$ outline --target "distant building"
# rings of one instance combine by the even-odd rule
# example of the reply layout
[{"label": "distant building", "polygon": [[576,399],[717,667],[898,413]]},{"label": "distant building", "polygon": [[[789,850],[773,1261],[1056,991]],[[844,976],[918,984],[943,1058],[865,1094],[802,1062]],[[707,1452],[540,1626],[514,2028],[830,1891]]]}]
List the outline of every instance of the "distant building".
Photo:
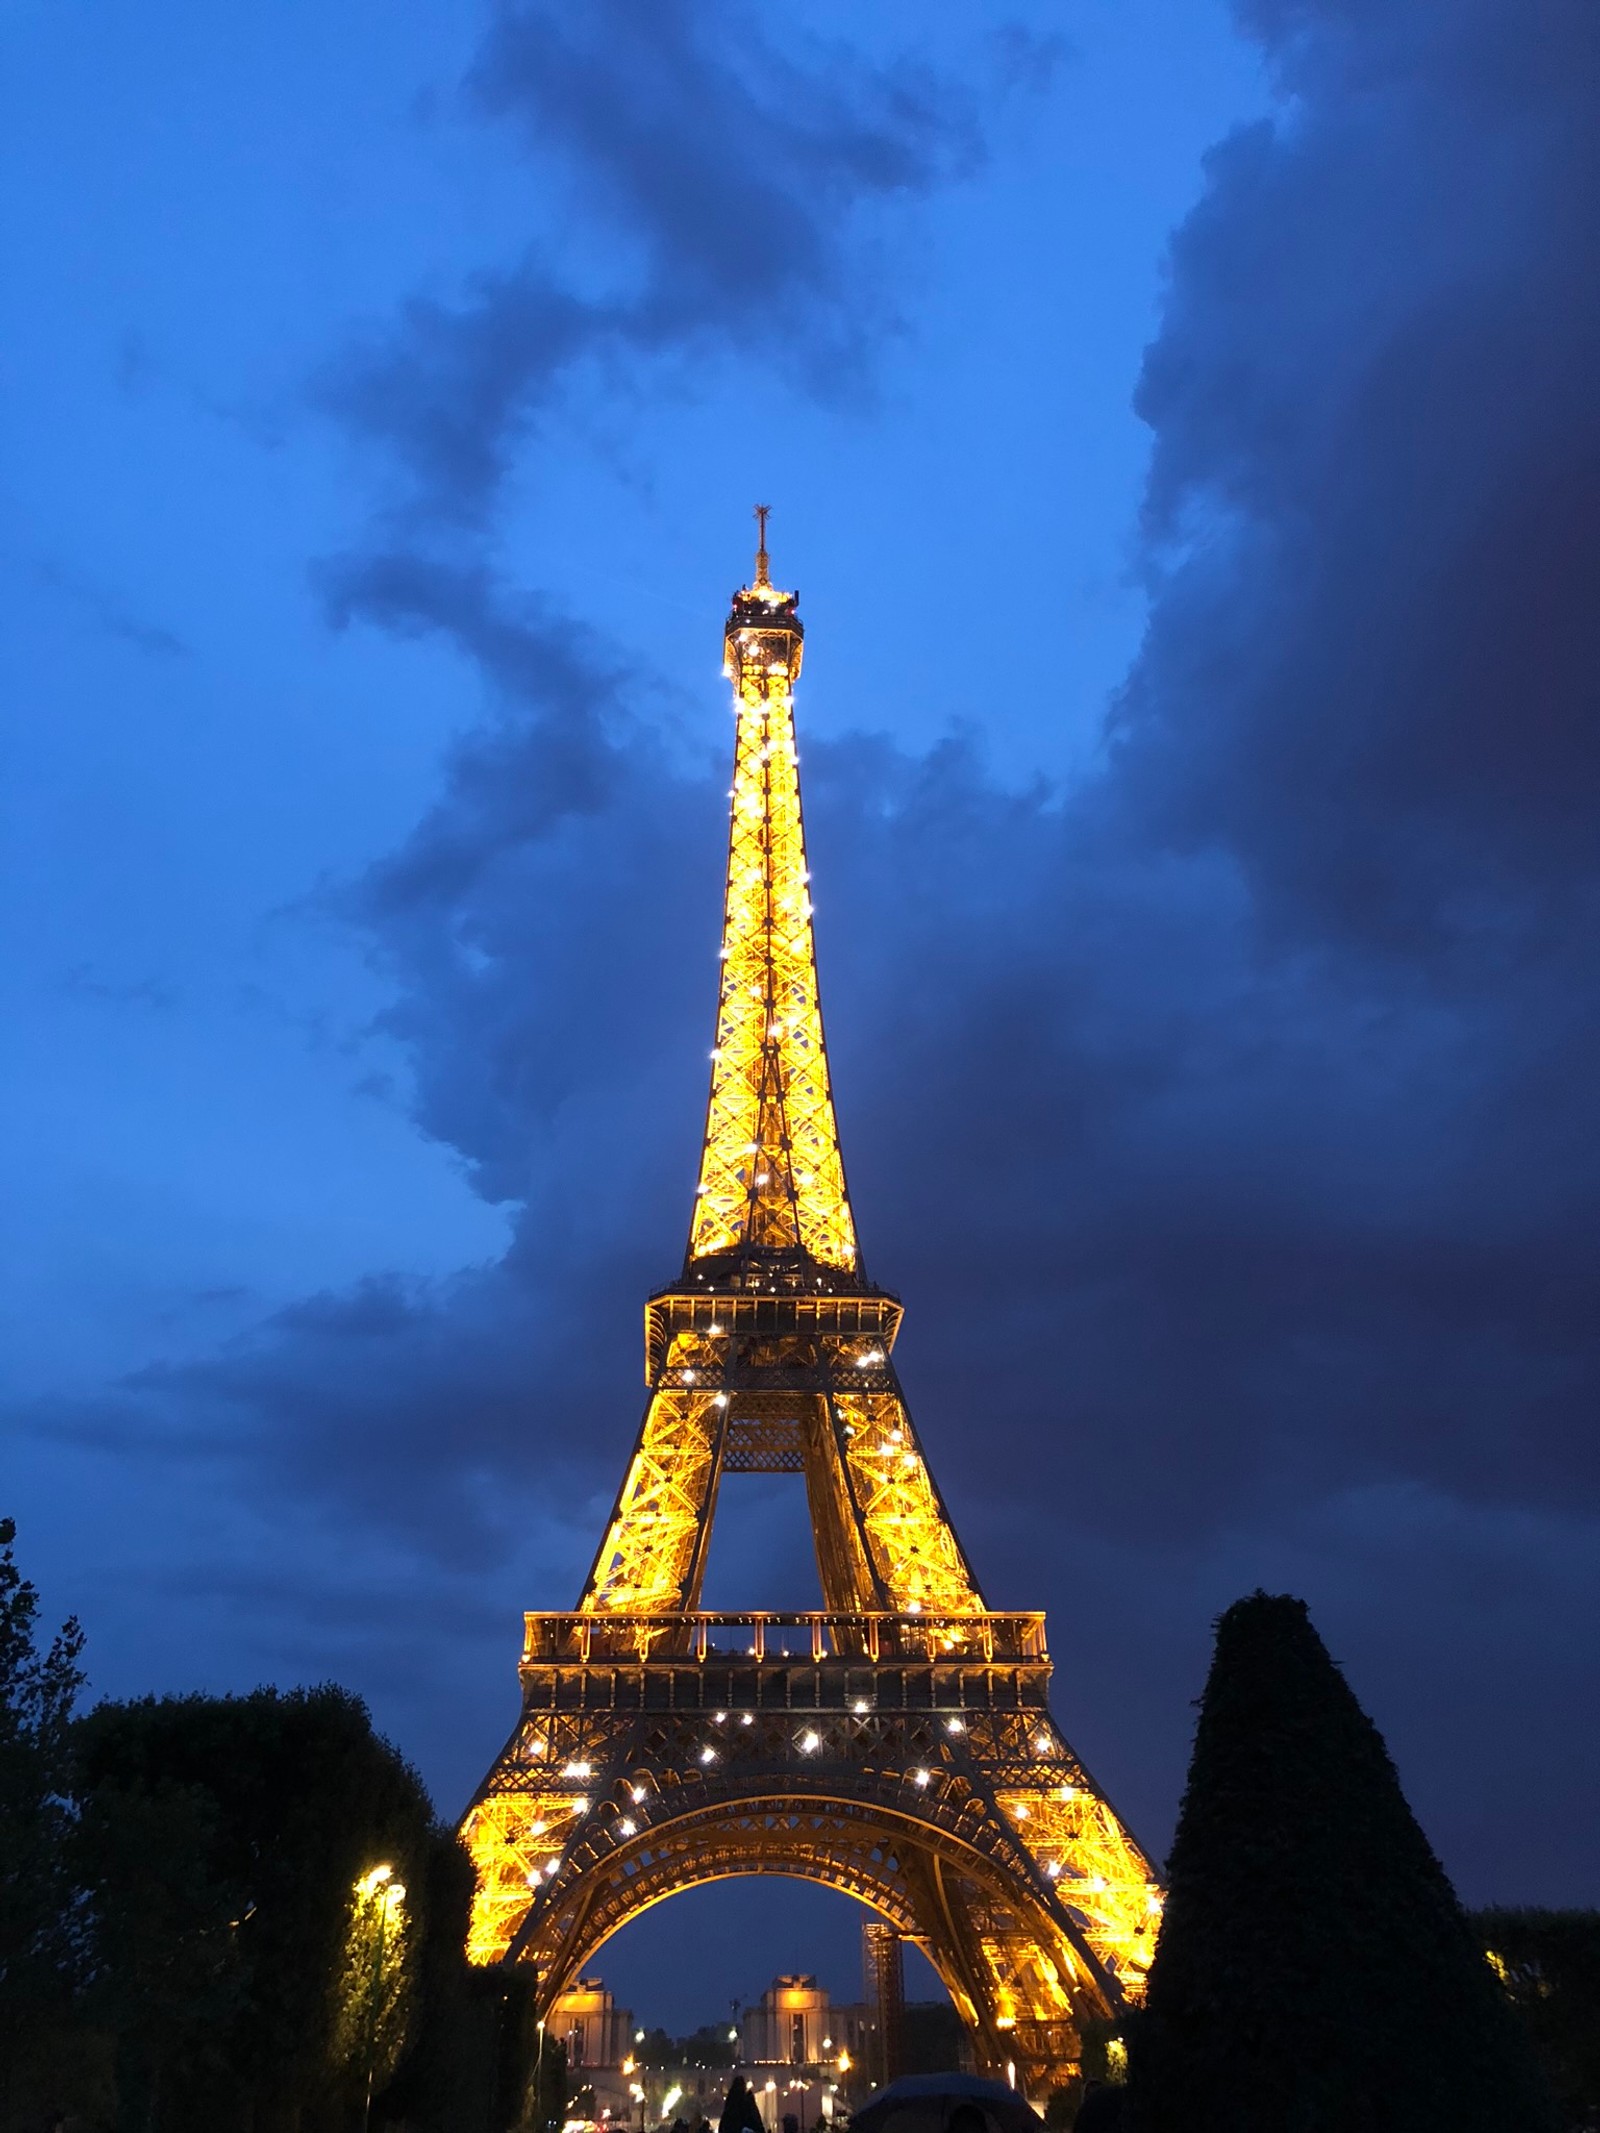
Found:
[{"label": "distant building", "polygon": [[864,2001],[851,2003],[833,2003],[830,2014],[830,2027],[833,2043],[829,2056],[836,2063],[841,2052],[847,2055],[850,2068],[869,2071],[875,2063],[878,2017],[875,2005]]},{"label": "distant building", "polygon": [[829,1996],[810,1973],[778,1976],[756,2004],[744,2010],[739,2027],[742,2058],[753,2065],[818,2066],[834,2057]]},{"label": "distant building", "polygon": [[[769,2133],[780,2133],[788,2118],[804,2133],[823,2133],[838,2112],[856,2106],[881,2079],[880,2010],[874,2002],[834,2003],[812,1974],[781,1974],[739,2020],[737,2039],[710,2029],[675,2046],[658,2030],[646,2037],[597,1976],[580,1978],[552,2004],[545,2036],[565,2049],[572,2097],[608,2133],[651,2133],[682,2117],[691,2127],[720,2117],[729,2084],[737,2073],[748,2083]],[[938,2070],[960,2064],[962,2028],[953,2008],[946,2002],[904,2009],[915,2069]],[[714,2063],[736,2044],[737,2065]],[[693,2056],[703,2037],[713,2064]],[[929,2024],[938,2035],[920,2036]]]},{"label": "distant building", "polygon": [[581,1978],[553,2002],[545,2033],[566,2048],[568,2070],[577,2086],[577,2078],[597,2069],[617,2069],[631,2053],[633,2033],[632,2011],[616,2008],[611,1993],[599,1977]]}]

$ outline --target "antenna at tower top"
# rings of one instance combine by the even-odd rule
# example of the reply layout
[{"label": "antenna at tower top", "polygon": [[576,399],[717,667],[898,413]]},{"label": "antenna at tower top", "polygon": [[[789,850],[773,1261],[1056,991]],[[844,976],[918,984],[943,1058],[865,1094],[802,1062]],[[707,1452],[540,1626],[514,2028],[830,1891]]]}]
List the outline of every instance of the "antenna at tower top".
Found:
[{"label": "antenna at tower top", "polygon": [[758,522],[758,544],[754,585],[756,589],[770,587],[769,560],[766,543],[766,526],[770,508],[763,503],[753,508]]}]

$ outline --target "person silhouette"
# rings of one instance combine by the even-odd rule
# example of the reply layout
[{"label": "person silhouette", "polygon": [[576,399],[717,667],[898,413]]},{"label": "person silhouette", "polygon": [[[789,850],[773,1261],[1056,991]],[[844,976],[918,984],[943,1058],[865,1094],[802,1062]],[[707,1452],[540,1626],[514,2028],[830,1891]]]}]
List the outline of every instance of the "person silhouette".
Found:
[{"label": "person silhouette", "polygon": [[742,2075],[736,2075],[729,2087],[719,2123],[718,2133],[766,2133],[766,2129],[754,2096]]}]

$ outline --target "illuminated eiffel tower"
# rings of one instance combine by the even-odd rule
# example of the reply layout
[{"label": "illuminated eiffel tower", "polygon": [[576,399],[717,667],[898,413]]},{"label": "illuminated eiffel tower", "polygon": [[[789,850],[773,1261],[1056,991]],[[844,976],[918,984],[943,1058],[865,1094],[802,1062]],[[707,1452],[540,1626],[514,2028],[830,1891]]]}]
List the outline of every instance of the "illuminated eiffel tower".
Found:
[{"label": "illuminated eiffel tower", "polygon": [[[542,2012],[619,1927],[665,1896],[729,1875],[781,1872],[849,1892],[925,1950],[970,2029],[977,2063],[1041,2091],[1074,2070],[1085,2017],[1113,2015],[1141,1991],[1161,1904],[1150,1866],[1051,1719],[1043,1614],[990,1611],[929,1470],[890,1358],[902,1306],[864,1274],[839,1149],[820,1010],[791,701],[803,650],[796,596],[770,584],[763,508],[754,582],[735,594],[724,640],[737,726],[718,1017],[705,1139],[683,1274],[645,1307],[647,1403],[632,1458],[576,1611],[527,1615],[520,1719],[462,1823],[478,1875],[470,1954],[535,1964]],[[719,1483],[727,1471],[804,1474],[826,1608],[816,1613],[705,1613],[698,1607]]]}]

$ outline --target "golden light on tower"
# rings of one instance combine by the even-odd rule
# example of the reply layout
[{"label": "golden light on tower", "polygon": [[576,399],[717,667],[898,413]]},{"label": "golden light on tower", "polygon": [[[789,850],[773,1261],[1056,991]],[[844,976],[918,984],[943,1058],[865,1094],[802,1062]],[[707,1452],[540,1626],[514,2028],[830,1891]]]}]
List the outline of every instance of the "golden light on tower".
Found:
[{"label": "golden light on tower", "polygon": [[801,668],[803,637],[796,597],[769,582],[763,506],[755,582],[736,595],[725,633],[725,672],[734,684],[737,721],[719,1003],[708,1114],[689,1249],[690,1263],[736,1253],[744,1246],[807,1253],[820,1266],[851,1270],[856,1261],[856,1240],[838,1142],[823,1034],[801,808],[792,693]]},{"label": "golden light on tower", "polygon": [[[754,580],[735,594],[723,641],[737,722],[718,1002],[707,1119],[683,1271],[645,1307],[647,1403],[621,1489],[575,1612],[526,1617],[522,1717],[462,1824],[479,1874],[469,1949],[475,1959],[536,1962],[542,2010],[628,1917],[682,1888],[743,1871],[789,1872],[852,1893],[927,1951],[971,2028],[979,2061],[1040,2084],[1072,2070],[1082,2016],[1112,2014],[1142,1989],[1161,1901],[1149,1864],[1050,1719],[1043,1616],[989,1610],[934,1483],[891,1359],[902,1307],[864,1273],[840,1152],[823,1032],[792,705],[804,645],[796,595],[772,585],[763,506]],[[804,1474],[826,1607],[821,1612],[706,1614],[698,1604],[721,1477],[739,1471]]]}]

